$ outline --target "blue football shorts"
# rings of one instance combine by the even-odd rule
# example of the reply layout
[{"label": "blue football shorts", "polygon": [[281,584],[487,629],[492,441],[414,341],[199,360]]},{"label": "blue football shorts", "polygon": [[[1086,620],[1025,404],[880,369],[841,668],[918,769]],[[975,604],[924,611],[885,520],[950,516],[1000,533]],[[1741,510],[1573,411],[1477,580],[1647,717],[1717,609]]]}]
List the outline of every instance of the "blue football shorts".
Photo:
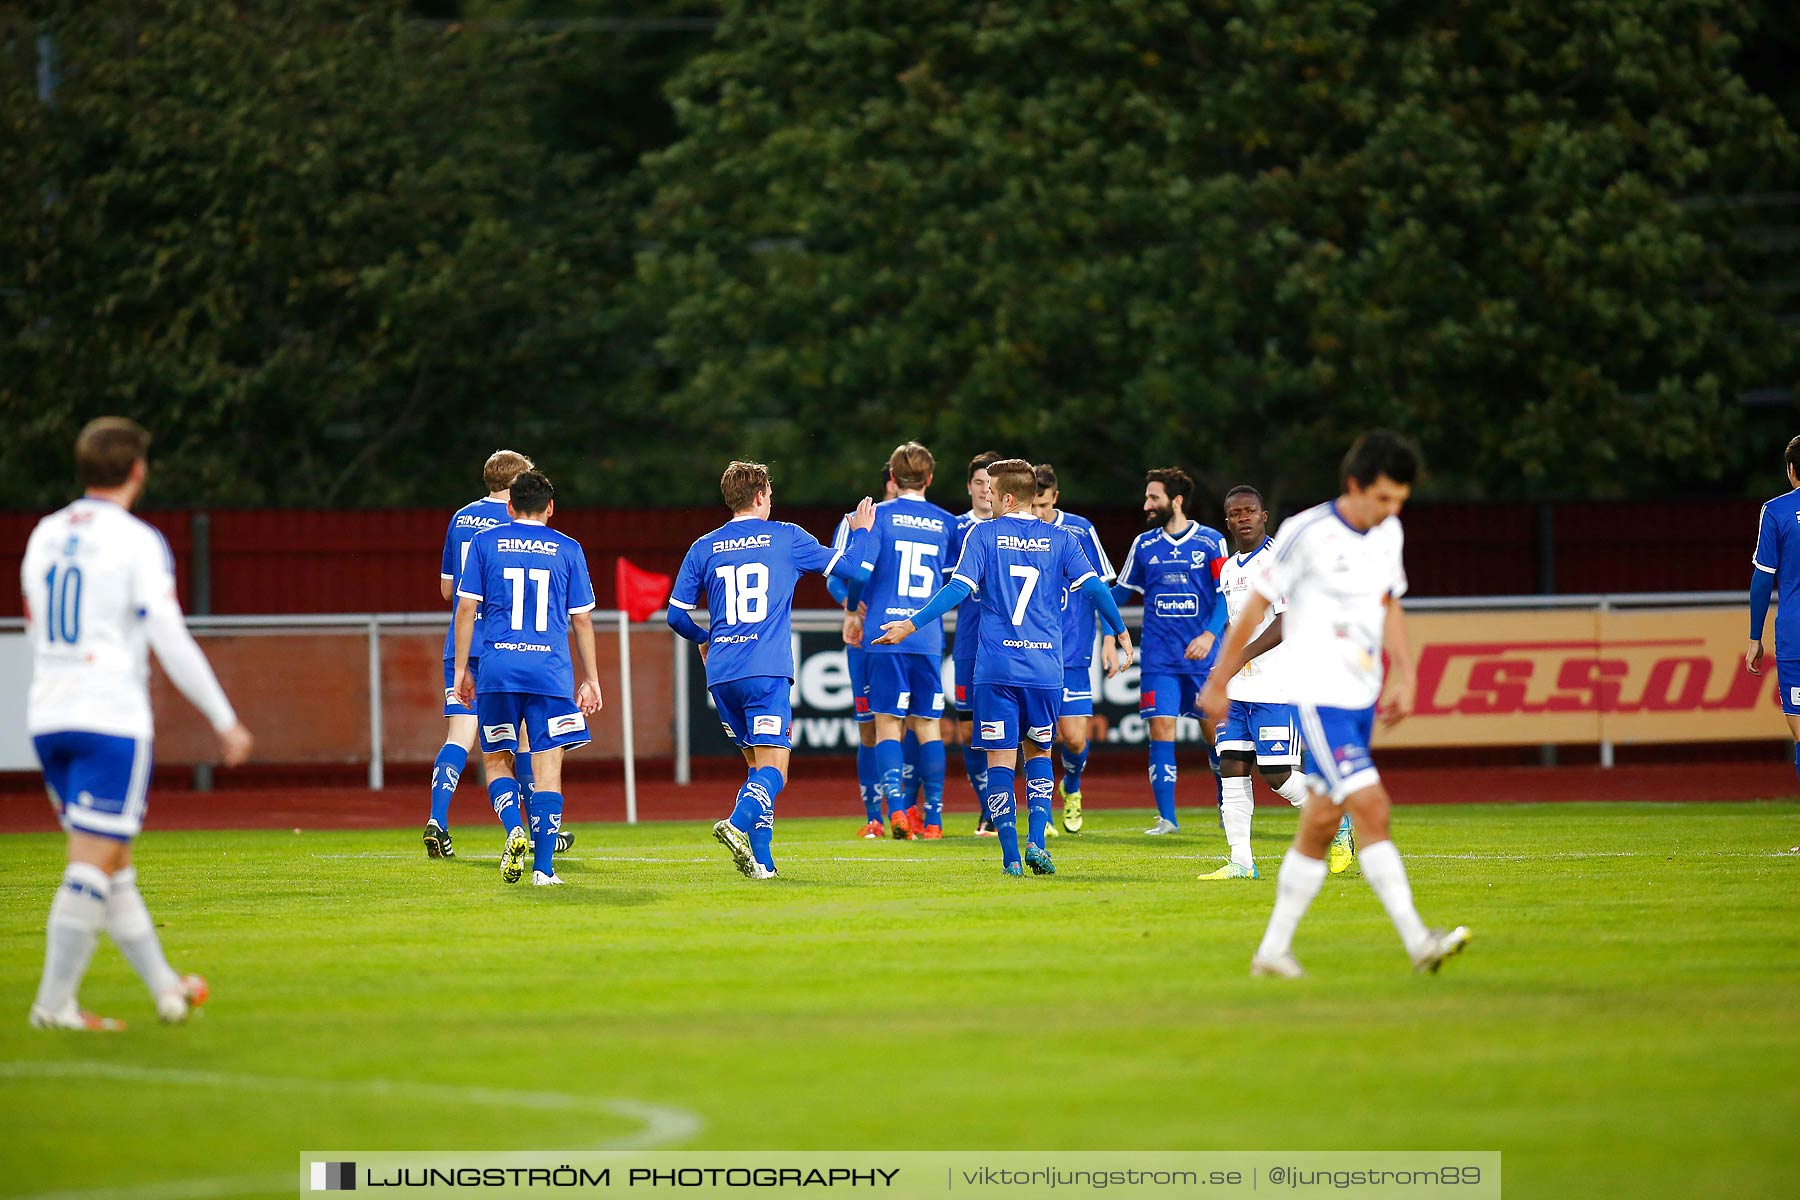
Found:
[{"label": "blue football shorts", "polygon": [[791,685],[788,679],[780,677],[754,676],[713,685],[710,690],[725,734],[739,747],[752,746],[791,747]]},{"label": "blue football shorts", "polygon": [[32,740],[53,808],[65,830],[129,841],[142,831],[152,757],[152,740],[81,731],[62,731],[36,735]]},{"label": "blue football shorts", "polygon": [[1381,782],[1369,748],[1373,729],[1375,708],[1351,709],[1320,707],[1300,703],[1296,709],[1305,750],[1303,770],[1313,790],[1328,794],[1334,803],[1341,804],[1347,796]]}]

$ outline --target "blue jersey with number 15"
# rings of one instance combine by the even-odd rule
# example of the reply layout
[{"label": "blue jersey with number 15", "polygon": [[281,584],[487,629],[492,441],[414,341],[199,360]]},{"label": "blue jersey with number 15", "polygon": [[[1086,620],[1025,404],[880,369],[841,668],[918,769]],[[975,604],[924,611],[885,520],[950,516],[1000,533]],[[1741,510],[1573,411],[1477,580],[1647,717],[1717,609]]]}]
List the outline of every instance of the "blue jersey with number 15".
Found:
[{"label": "blue jersey with number 15", "polygon": [[508,692],[572,699],[574,686],[569,640],[570,615],[591,611],[596,604],[584,552],[576,539],[536,522],[518,521],[478,533],[470,542],[456,595],[481,602],[469,657],[480,659],[478,689],[485,693]]},{"label": "blue jersey with number 15", "polygon": [[871,653],[913,653],[942,658],[943,632],[941,623],[933,622],[899,645],[874,645],[885,624],[911,618],[935,595],[954,562],[955,518],[947,511],[921,497],[904,495],[877,505],[869,558],[870,575],[861,597],[866,607],[863,649]]},{"label": "blue jersey with number 15", "polygon": [[668,603],[688,612],[704,605],[709,614],[706,668],[709,686],[762,675],[793,680],[794,664],[790,617],[795,586],[802,573],[829,573],[843,555],[822,545],[809,533],[794,524],[741,516],[697,540],[685,554]]},{"label": "blue jersey with number 15", "polygon": [[973,677],[977,684],[1006,684],[1061,689],[1064,677],[1063,628],[1063,590],[1077,588],[1096,573],[1072,534],[1029,515],[1011,514],[978,524],[969,530],[953,578],[977,589],[981,599],[980,640]]}]

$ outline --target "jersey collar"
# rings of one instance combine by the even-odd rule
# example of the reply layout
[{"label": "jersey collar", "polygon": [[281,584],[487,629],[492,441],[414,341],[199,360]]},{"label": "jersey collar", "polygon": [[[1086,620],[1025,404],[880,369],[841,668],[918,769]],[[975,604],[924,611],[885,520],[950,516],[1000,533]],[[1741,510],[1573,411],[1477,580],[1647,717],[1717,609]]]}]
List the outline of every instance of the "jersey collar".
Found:
[{"label": "jersey collar", "polygon": [[521,517],[514,520],[512,524],[521,525],[526,525],[544,527],[546,523],[545,522]]},{"label": "jersey collar", "polygon": [[1368,530],[1358,530],[1345,519],[1338,507],[1336,498],[1327,503],[1332,515],[1348,530],[1359,537],[1366,536]]},{"label": "jersey collar", "polygon": [[1235,556],[1238,566],[1242,567],[1271,544],[1272,538],[1265,536],[1263,542],[1247,555],[1239,554]]},{"label": "jersey collar", "polygon": [[727,523],[734,523],[742,521],[759,519],[754,512],[746,512],[748,513],[736,514]]},{"label": "jersey collar", "polygon": [[1158,535],[1172,545],[1178,547],[1197,534],[1200,527],[1199,523],[1190,519],[1186,532],[1179,538],[1171,537],[1165,528],[1158,531]]}]

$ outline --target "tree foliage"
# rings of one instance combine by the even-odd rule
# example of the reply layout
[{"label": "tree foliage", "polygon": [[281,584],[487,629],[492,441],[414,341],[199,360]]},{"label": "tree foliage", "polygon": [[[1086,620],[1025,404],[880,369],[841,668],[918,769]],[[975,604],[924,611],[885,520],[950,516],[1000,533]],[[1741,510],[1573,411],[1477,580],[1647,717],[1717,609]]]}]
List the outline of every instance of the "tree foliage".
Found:
[{"label": "tree foliage", "polygon": [[683,137],[649,165],[657,185],[639,273],[665,323],[657,346],[677,376],[669,404],[687,420],[727,420],[757,453],[808,465],[808,480],[854,488],[873,457],[904,435],[966,450],[989,446],[1054,460],[1075,478],[1123,488],[1151,461],[1188,461],[1215,487],[1252,477],[1276,488],[1322,485],[1348,433],[1372,421],[1398,425],[1424,441],[1441,491],[1535,493],[1631,487],[1649,466],[1703,475],[1736,454],[1737,392],[1793,362],[1749,283],[1728,193],[1769,184],[1797,144],[1776,110],[1732,72],[1743,12],[1708,0],[1514,0],[1502,6],[1423,6],[1315,0],[1247,4],[1130,0],[1101,9],[1050,3],[790,3],[731,6],[719,38],[672,86]]}]

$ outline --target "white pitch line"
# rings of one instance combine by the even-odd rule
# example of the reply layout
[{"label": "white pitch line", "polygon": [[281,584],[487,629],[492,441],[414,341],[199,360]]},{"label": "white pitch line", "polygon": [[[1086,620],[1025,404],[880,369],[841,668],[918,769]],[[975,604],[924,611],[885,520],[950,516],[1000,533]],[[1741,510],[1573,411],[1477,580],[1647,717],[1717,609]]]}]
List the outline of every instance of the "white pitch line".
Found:
[{"label": "white pitch line", "polygon": [[[343,1081],[253,1075],[96,1062],[50,1062],[0,1061],[0,1079],[68,1078],[185,1085],[280,1094],[349,1098],[371,1097],[464,1106],[601,1114],[640,1123],[637,1131],[593,1145],[594,1150],[644,1150],[691,1139],[705,1127],[702,1117],[688,1110],[629,1099],[385,1080]],[[295,1178],[291,1174],[179,1180],[120,1187],[40,1193],[17,1200],[211,1200],[263,1192],[292,1192]]]}]

